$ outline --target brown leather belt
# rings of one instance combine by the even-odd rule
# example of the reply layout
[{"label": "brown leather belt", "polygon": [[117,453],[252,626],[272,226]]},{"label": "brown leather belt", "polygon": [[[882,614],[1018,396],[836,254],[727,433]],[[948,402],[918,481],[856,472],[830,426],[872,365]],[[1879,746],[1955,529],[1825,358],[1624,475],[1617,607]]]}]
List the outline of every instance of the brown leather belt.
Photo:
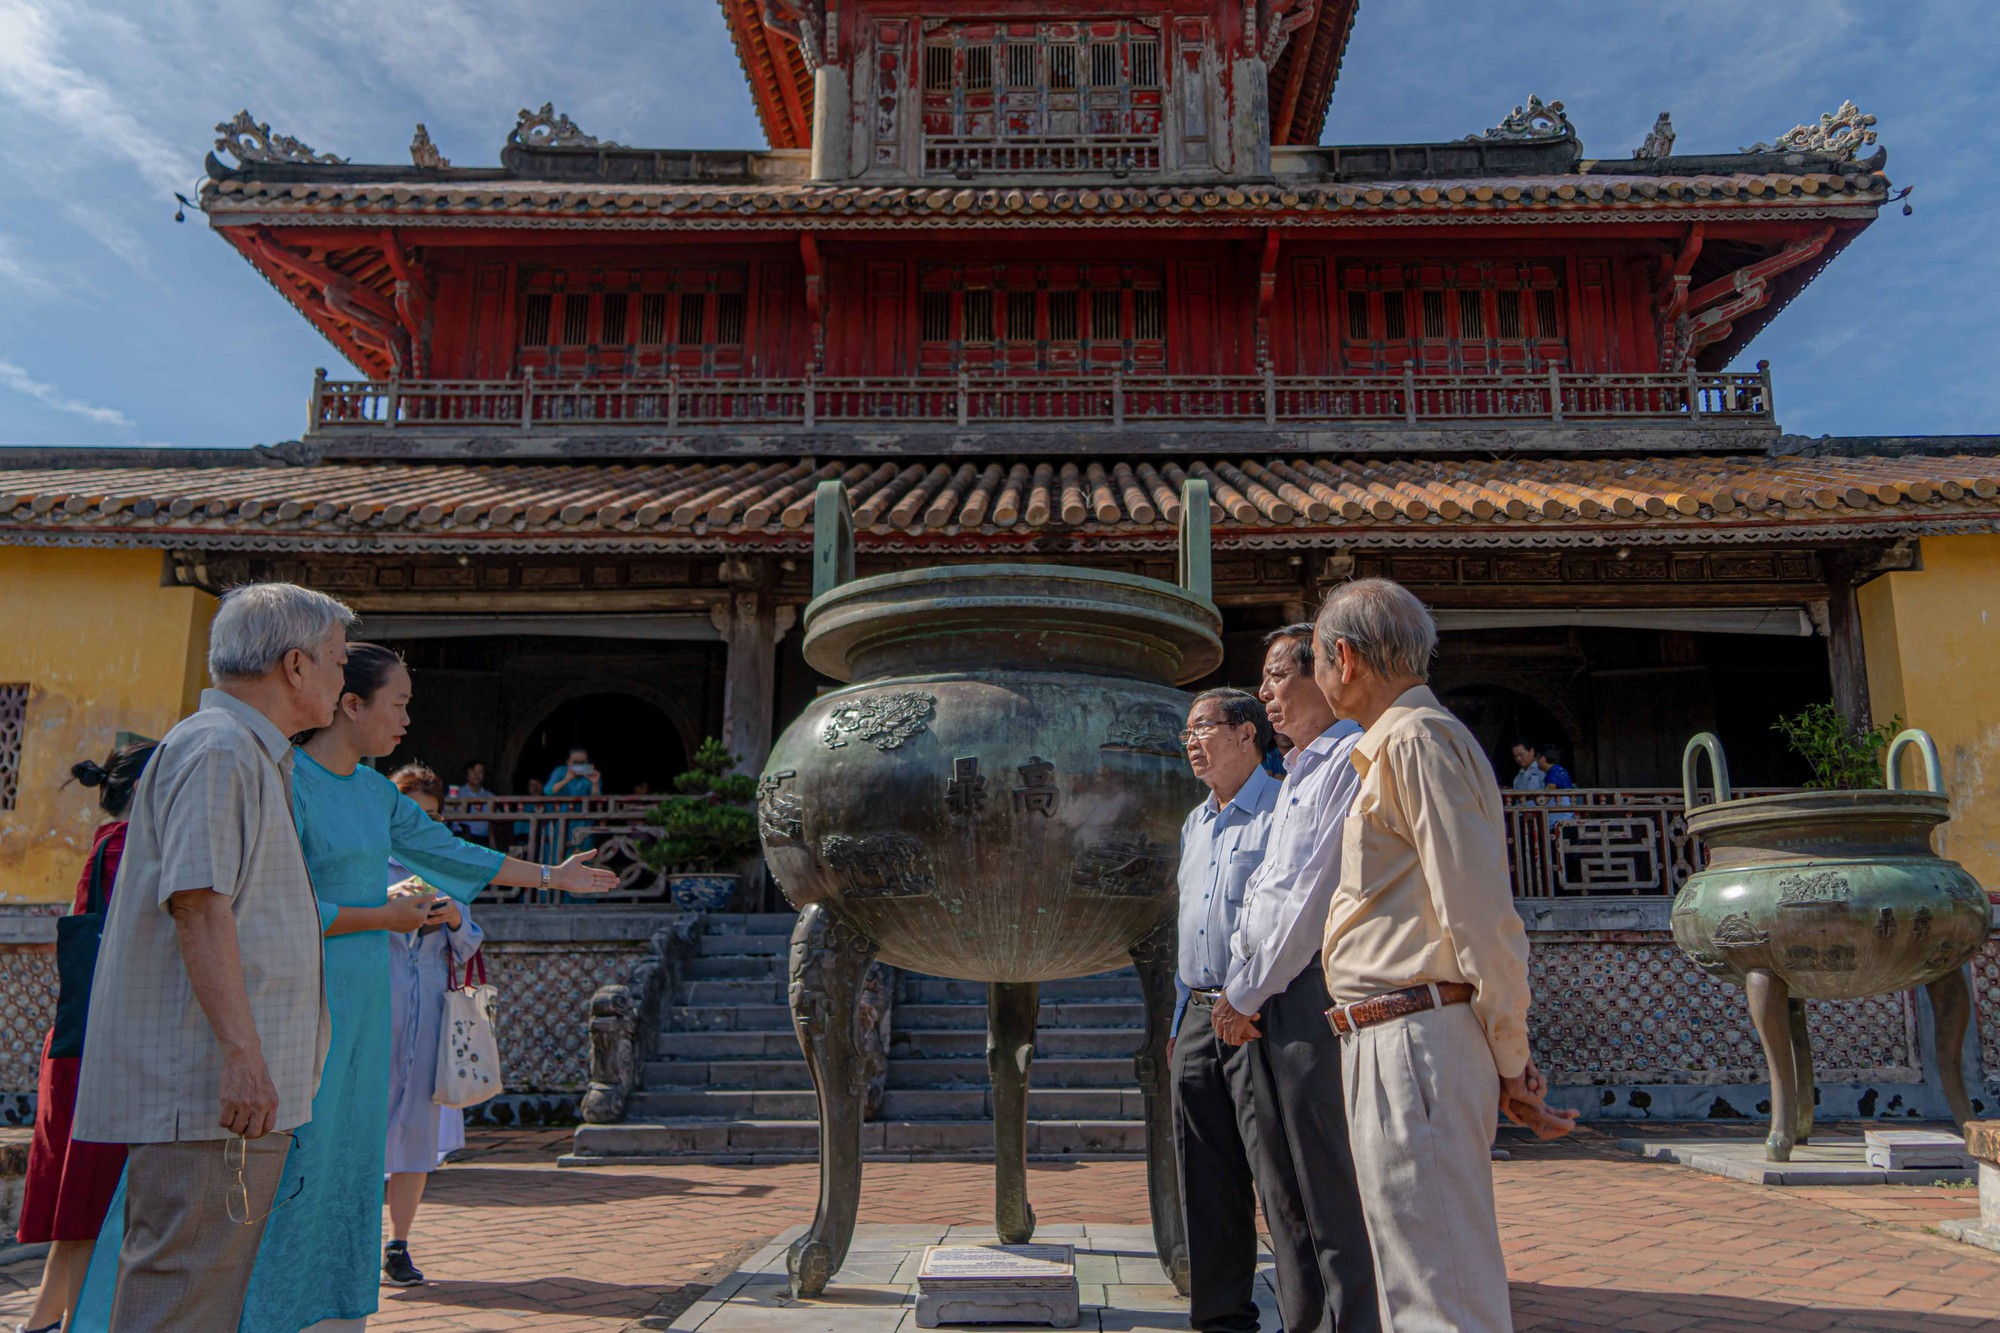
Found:
[{"label": "brown leather belt", "polygon": [[1324,1013],[1335,1034],[1344,1036],[1364,1028],[1394,1019],[1406,1017],[1444,1006],[1470,1002],[1476,993],[1472,985],[1464,983],[1429,983],[1375,995],[1348,1005],[1336,1005]]}]

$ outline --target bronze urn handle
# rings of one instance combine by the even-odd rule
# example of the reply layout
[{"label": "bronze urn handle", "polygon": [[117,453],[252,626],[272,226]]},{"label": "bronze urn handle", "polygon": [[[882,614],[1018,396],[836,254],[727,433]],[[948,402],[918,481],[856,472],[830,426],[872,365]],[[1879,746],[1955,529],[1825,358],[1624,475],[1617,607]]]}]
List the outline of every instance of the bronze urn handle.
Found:
[{"label": "bronze urn handle", "polygon": [[1704,751],[1709,757],[1717,805],[1731,800],[1731,792],[1728,768],[1720,740],[1713,733],[1703,732],[1693,737],[1684,750],[1683,767],[1683,787],[1684,809],[1691,812],[1697,806],[1699,757]]},{"label": "bronze urn handle", "polygon": [[1900,733],[1889,743],[1885,755],[1887,789],[1891,791],[1907,790],[1902,785],[1899,758],[1904,746],[1915,745],[1923,757],[1927,790],[1941,796],[1946,795],[1940,756],[1933,738],[1924,730],[1912,728]]}]

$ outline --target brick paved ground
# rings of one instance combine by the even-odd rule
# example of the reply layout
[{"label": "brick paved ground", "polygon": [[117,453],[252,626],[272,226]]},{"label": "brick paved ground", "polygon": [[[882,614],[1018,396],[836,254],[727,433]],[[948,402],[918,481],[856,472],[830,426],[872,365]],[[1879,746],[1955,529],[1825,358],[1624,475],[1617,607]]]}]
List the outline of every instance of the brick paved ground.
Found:
[{"label": "brick paved ground", "polygon": [[[1515,1159],[1496,1167],[1519,1329],[1726,1333],[1747,1329],[2000,1331],[2000,1257],[1949,1242],[1926,1230],[1940,1220],[1977,1213],[1972,1190],[1893,1188],[1782,1190],[1725,1181],[1616,1154],[1605,1137],[1587,1134],[1560,1145],[1514,1145]],[[433,1282],[420,1289],[387,1292],[373,1327],[407,1333],[517,1329],[543,1333],[630,1333],[670,1322],[650,1315],[677,1310],[769,1236],[812,1215],[817,1172],[812,1166],[634,1168],[559,1171],[550,1164],[567,1137],[554,1131],[477,1134],[468,1158],[436,1176],[414,1246]],[[990,1167],[959,1164],[881,1165],[869,1166],[862,1220],[880,1223],[974,1221],[989,1215]],[[1140,1164],[1122,1162],[1035,1167],[1030,1185],[1039,1215],[1053,1221],[1136,1222],[1146,1215]],[[0,1321],[21,1316],[39,1264],[0,1269]]]}]

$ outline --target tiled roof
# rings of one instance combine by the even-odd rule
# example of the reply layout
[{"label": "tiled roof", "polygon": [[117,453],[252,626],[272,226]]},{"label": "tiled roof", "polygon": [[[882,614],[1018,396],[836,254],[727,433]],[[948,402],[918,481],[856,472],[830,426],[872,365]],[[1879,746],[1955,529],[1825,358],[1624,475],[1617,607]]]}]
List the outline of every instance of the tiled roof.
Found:
[{"label": "tiled roof", "polygon": [[1300,456],[1177,459],[1134,456],[1009,462],[948,459],[730,461],[574,464],[349,463],[314,466],[96,467],[0,470],[0,542],[272,549],[519,549],[636,544],[692,549],[803,543],[818,481],[845,478],[864,545],[1001,545],[1032,537],[1141,546],[1172,542],[1182,481],[1191,475],[1210,482],[1218,544],[1279,546],[1339,539],[1365,545],[1514,545],[1774,539],[2000,528],[2000,456],[1729,457],[1361,460]]},{"label": "tiled roof", "polygon": [[502,226],[519,220],[586,215],[604,227],[699,224],[706,218],[735,229],[770,223],[796,227],[822,218],[849,227],[872,219],[935,220],[962,225],[1084,219],[1100,222],[1162,220],[1179,225],[1255,218],[1264,223],[1338,215],[1339,220],[1393,219],[1423,213],[1522,215],[1597,212],[1652,214],[1664,210],[1756,210],[1790,217],[1871,216],[1884,197],[1887,181],[1879,173],[1809,170],[1683,176],[1569,175],[1468,180],[1329,184],[1299,181],[1144,186],[933,185],[886,186],[798,183],[729,186],[672,184],[580,186],[504,179],[416,181],[266,180],[234,177],[203,182],[202,205],[218,227],[265,220],[360,225],[371,218],[441,216]]}]

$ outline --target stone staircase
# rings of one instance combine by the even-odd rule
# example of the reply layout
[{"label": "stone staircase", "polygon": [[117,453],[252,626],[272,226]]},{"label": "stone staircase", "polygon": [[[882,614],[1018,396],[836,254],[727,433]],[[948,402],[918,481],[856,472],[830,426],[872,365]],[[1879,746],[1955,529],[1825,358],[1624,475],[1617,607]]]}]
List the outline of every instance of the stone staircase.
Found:
[{"label": "stone staircase", "polygon": [[[813,1159],[817,1153],[816,1109],[809,1075],[794,1035],[786,995],[791,914],[709,915],[678,991],[662,1009],[662,1022],[623,1124],[580,1126],[567,1165],[606,1161],[760,1161]],[[1143,1105],[1132,1064],[1144,1024],[1137,979],[1130,970],[1044,984],[1029,1104],[1029,1152],[1041,1159],[1144,1155]],[[992,1156],[992,1098],[986,1069],[985,984],[902,973],[898,982],[883,1113],[864,1126],[864,1151],[870,1159],[977,1159]]]}]

